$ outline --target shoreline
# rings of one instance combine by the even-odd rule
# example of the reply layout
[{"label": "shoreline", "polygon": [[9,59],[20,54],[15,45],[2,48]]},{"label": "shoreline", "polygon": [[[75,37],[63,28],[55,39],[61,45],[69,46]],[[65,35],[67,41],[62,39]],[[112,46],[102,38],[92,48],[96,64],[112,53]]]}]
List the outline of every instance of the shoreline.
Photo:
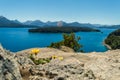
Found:
[{"label": "shoreline", "polygon": [[112,49],[109,45],[104,42],[106,41],[103,41],[103,45],[106,46],[110,51]]}]

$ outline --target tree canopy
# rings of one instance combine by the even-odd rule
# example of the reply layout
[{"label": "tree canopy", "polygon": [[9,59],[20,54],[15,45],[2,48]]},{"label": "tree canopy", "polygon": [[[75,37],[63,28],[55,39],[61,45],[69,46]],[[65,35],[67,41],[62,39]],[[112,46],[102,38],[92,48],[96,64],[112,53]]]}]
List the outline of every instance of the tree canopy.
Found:
[{"label": "tree canopy", "polygon": [[64,33],[63,36],[63,40],[59,42],[50,43],[52,44],[48,47],[58,48],[58,49],[62,46],[66,46],[71,48],[75,51],[78,52],[76,51],[80,51],[81,46],[82,47],[79,43],[78,41],[80,40],[80,37],[76,37],[74,33],[68,34]]},{"label": "tree canopy", "polygon": [[112,49],[120,49],[120,29],[117,30],[109,34],[109,36],[105,39],[105,43],[109,45]]}]

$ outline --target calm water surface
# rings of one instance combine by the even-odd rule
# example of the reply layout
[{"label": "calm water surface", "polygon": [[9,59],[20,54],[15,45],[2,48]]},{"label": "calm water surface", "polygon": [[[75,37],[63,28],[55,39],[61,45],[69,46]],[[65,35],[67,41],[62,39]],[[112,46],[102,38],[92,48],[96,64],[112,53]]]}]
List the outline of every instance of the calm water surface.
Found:
[{"label": "calm water surface", "polygon": [[[5,48],[9,50],[14,52],[19,51],[25,49],[36,47],[45,47],[49,45],[51,44],[49,43],[60,41],[62,40],[62,33],[29,33],[27,28],[0,28],[0,42],[4,47]],[[99,29],[104,33],[98,32],[77,32],[76,35],[81,37],[80,44],[84,45],[83,46],[82,50],[84,50],[86,52],[93,52],[91,51],[103,52],[107,50],[107,48],[103,45],[103,41],[107,36],[110,32],[114,31],[116,29]]]}]

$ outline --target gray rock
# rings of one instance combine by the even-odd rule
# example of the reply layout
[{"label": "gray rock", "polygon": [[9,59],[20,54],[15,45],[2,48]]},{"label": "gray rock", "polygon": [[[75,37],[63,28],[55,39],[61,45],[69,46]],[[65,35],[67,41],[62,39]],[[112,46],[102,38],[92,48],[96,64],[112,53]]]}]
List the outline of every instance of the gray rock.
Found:
[{"label": "gray rock", "polygon": [[22,80],[21,73],[20,75],[19,67],[15,59],[14,58],[14,54],[11,53],[3,49],[1,45],[0,46],[0,80]]},{"label": "gray rock", "polygon": [[[59,51],[59,55],[58,54],[58,53],[54,48],[52,51],[48,51],[51,49],[43,49],[43,51],[41,48],[42,53],[38,55],[40,56],[44,54],[45,58],[47,58],[49,54],[52,56],[51,54],[54,53],[54,55],[60,56],[62,56],[65,58],[62,60],[56,59],[52,59],[49,63],[36,65],[33,62],[29,57],[29,53],[28,55],[29,50],[25,52],[24,51],[14,54],[10,52],[3,49],[1,45],[0,47],[0,80],[120,80],[120,50],[108,51],[104,53],[98,53],[94,52],[90,54],[85,54],[77,53],[75,55],[73,51],[72,53],[74,54],[69,54],[72,52],[67,52]],[[45,50],[45,53],[44,51]]]},{"label": "gray rock", "polygon": [[65,52],[74,52],[74,50],[70,48],[65,46],[61,46],[60,49],[61,50]]}]

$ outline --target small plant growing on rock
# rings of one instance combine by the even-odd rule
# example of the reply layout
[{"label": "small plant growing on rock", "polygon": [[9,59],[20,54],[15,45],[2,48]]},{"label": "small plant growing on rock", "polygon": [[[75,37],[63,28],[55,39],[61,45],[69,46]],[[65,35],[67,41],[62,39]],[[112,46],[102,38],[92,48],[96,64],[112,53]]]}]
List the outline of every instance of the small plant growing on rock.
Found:
[{"label": "small plant growing on rock", "polygon": [[48,63],[50,62],[50,59],[48,58],[38,58],[40,59],[36,58],[38,53],[40,52],[40,49],[35,49],[37,48],[33,49],[32,49],[29,57],[36,65]]},{"label": "small plant growing on rock", "polygon": [[33,53],[32,55],[31,53],[29,57],[32,61],[36,59],[33,57]]},{"label": "small plant growing on rock", "polygon": [[39,53],[35,51],[37,50],[36,49],[32,49],[31,51],[30,49],[30,53],[29,58],[32,60],[34,60],[36,55]]},{"label": "small plant growing on rock", "polygon": [[49,63],[52,59],[56,59],[63,60],[63,57],[62,56],[58,57],[59,56],[54,55],[49,58],[36,58],[38,53],[40,52],[40,49],[32,49],[29,57],[36,65]]},{"label": "small plant growing on rock", "polygon": [[32,49],[31,52],[33,54],[37,55],[40,51],[40,49],[34,48],[36,49]]},{"label": "small plant growing on rock", "polygon": [[31,50],[30,54],[30,58],[33,60],[35,57],[37,60],[37,55],[40,51],[40,49],[35,48]]},{"label": "small plant growing on rock", "polygon": [[36,64],[36,65],[49,63],[50,61],[50,59],[48,58],[41,58],[37,60],[32,61]]},{"label": "small plant growing on rock", "polygon": [[54,55],[53,54],[52,59],[55,59],[59,56]]},{"label": "small plant growing on rock", "polygon": [[58,56],[54,55],[51,57],[52,60],[55,59],[63,60],[64,58],[62,56]]},{"label": "small plant growing on rock", "polygon": [[30,54],[30,58],[36,65],[49,63],[51,60],[50,58],[42,58],[36,59],[32,56]]}]

